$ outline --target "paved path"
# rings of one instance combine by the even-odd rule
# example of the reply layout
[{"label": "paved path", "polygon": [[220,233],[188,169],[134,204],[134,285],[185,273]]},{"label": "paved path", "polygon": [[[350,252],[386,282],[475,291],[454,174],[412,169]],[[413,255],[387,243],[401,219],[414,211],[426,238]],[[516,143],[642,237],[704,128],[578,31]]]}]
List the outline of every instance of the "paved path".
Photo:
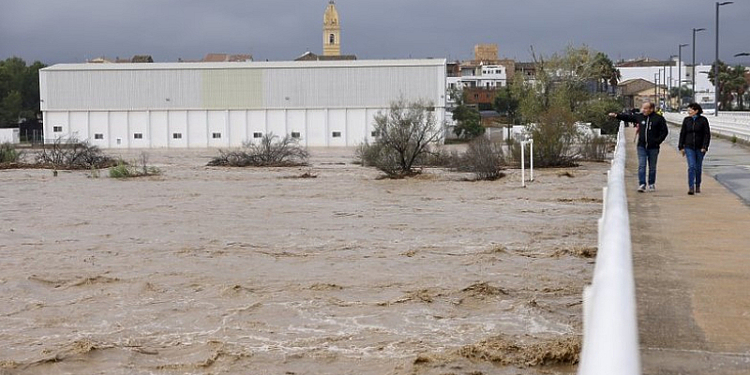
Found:
[{"label": "paved path", "polygon": [[[714,135],[711,144],[709,152],[704,160],[704,171],[715,178],[723,185],[732,192],[740,197],[746,204],[750,206],[750,147],[734,144],[727,140]],[[675,136],[670,138],[670,144],[676,148],[677,144],[680,124],[670,123],[674,127],[670,127],[670,131]],[[714,118],[709,117],[709,122]]]},{"label": "paved path", "polygon": [[[626,178],[627,183],[637,296],[643,374],[750,374],[750,207],[708,175],[704,177],[701,195],[687,196],[686,163],[674,147],[663,144],[658,163],[657,191],[653,193],[637,193],[637,161],[635,147],[631,141],[628,151]],[[670,142],[676,143],[677,129],[671,129]],[[627,136],[632,140],[634,136],[633,129],[627,128]]]}]

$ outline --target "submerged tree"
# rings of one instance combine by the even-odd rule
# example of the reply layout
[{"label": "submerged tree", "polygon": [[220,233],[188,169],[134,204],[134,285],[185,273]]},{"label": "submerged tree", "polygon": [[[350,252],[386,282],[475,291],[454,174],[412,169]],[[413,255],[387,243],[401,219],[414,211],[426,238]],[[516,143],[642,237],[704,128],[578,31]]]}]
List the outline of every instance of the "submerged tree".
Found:
[{"label": "submerged tree", "polygon": [[577,146],[581,138],[576,123],[581,122],[591,123],[592,127],[601,128],[603,133],[613,133],[618,124],[604,115],[609,112],[616,112],[622,109],[621,103],[609,95],[601,93],[608,85],[615,84],[619,79],[619,73],[606,55],[592,51],[586,46],[579,48],[568,47],[563,53],[555,54],[548,58],[533,54],[536,73],[534,80],[513,82],[512,92],[519,102],[519,113],[527,125],[527,133],[534,138],[535,164],[539,166],[560,166],[573,165],[579,152]]},{"label": "submerged tree", "polygon": [[366,143],[358,148],[358,157],[364,166],[374,166],[392,178],[398,178],[414,174],[413,168],[417,160],[422,156],[430,152],[429,145],[441,139],[441,128],[438,124],[434,115],[434,107],[429,103],[421,101],[409,102],[400,100],[391,104],[390,110],[385,113],[379,113],[374,117],[376,138],[374,144]]}]

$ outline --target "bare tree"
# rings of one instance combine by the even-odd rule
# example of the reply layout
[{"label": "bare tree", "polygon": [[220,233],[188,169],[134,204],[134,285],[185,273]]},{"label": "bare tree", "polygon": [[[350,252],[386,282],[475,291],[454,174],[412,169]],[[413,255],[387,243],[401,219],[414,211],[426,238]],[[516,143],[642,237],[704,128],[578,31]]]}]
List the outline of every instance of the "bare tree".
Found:
[{"label": "bare tree", "polygon": [[44,146],[41,153],[37,157],[37,163],[59,169],[79,169],[106,168],[118,164],[114,159],[106,155],[96,146],[92,145],[86,141],[80,141],[75,138],[62,139],[60,136],[51,144]]},{"label": "bare tree", "polygon": [[224,166],[245,167],[249,166],[260,167],[279,167],[307,165],[309,154],[307,150],[299,145],[297,140],[287,135],[283,139],[270,133],[263,136],[257,144],[248,141],[244,143],[242,149],[229,151],[220,150],[220,155],[209,162],[208,166]]},{"label": "bare tree", "polygon": [[441,129],[438,125],[434,115],[434,107],[429,103],[421,101],[407,102],[402,99],[391,104],[390,110],[386,113],[378,113],[375,117],[375,125],[376,141],[372,144],[366,143],[359,148],[358,155],[363,165],[376,167],[391,178],[398,178],[414,174],[413,167],[419,158],[430,151],[428,146],[441,138]]},{"label": "bare tree", "polygon": [[467,151],[463,154],[460,170],[465,170],[474,173],[478,180],[496,180],[505,176],[502,171],[505,164],[504,157],[501,144],[493,142],[485,136],[479,136],[469,143]]}]

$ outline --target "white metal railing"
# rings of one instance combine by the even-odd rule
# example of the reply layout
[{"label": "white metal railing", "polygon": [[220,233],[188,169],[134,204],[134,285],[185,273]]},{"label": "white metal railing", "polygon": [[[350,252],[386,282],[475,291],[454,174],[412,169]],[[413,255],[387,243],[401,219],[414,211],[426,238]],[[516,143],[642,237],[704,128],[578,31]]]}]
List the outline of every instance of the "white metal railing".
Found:
[{"label": "white metal railing", "polygon": [[585,288],[583,295],[583,321],[584,325],[583,346],[578,371],[578,375],[641,375],[641,366],[638,342],[635,290],[632,261],[632,252],[628,210],[624,176],[627,142],[625,138],[623,123],[619,130],[616,148],[604,193],[603,213],[599,221],[599,243],[594,272],[591,285]]},{"label": "white metal railing", "polygon": [[[746,141],[750,141],[750,113],[742,112],[720,112],[718,116],[707,115],[712,133],[714,133],[729,137],[735,136]],[[680,126],[686,115],[678,113],[665,113],[664,116],[667,121]]]}]

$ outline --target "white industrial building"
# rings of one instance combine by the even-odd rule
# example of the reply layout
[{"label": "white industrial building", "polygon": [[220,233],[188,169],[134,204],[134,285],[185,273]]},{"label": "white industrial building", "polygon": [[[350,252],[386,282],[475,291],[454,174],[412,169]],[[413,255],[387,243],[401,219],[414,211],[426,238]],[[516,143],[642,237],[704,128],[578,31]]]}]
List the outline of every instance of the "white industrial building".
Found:
[{"label": "white industrial building", "polygon": [[446,61],[442,59],[419,60],[379,60],[284,62],[103,64],[59,64],[40,70],[40,97],[46,143],[61,137],[74,137],[104,148],[180,148],[235,147],[268,133],[299,138],[301,144],[308,146],[353,146],[373,137],[373,117],[380,111],[387,111],[392,102],[400,99],[429,101],[434,105],[436,119],[442,124],[445,118]]},{"label": "white industrial building", "polygon": [[20,143],[20,128],[0,128],[0,144],[7,143],[16,144]]}]

